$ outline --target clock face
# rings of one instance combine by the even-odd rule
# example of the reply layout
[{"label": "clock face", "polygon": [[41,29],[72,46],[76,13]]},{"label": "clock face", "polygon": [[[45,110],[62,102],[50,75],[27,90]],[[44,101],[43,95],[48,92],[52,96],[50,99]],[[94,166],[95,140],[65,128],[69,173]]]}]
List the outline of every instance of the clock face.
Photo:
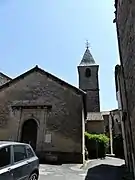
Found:
[{"label": "clock face", "polygon": [[92,76],[91,75],[91,71],[88,67],[85,72],[85,76],[88,77]]}]

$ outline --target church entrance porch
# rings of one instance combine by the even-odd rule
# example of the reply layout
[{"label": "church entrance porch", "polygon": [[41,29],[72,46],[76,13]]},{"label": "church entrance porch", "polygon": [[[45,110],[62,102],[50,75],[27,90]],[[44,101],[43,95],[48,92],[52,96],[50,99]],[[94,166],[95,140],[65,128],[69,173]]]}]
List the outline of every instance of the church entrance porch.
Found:
[{"label": "church entrance porch", "polygon": [[21,140],[21,142],[27,143],[31,145],[34,150],[36,150],[37,135],[37,128],[38,126],[36,121],[32,119],[28,119],[30,120],[25,121],[22,127]]}]

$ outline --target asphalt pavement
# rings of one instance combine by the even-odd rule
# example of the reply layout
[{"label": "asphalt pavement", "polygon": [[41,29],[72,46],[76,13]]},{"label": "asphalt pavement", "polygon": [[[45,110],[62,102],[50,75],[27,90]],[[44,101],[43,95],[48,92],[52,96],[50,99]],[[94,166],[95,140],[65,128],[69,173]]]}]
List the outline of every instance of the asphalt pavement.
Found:
[{"label": "asphalt pavement", "polygon": [[89,161],[83,168],[82,165],[76,164],[71,164],[55,165],[41,164],[40,167],[40,175],[39,180],[46,180],[44,179],[51,180],[120,180],[122,176],[122,170],[121,166],[124,164],[124,160],[119,159],[115,158],[108,157],[102,160],[98,159],[97,159]]}]

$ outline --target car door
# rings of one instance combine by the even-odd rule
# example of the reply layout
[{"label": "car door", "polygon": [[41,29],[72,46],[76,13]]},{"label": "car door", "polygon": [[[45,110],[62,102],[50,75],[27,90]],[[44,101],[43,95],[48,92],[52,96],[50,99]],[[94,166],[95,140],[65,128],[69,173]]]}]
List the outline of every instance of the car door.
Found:
[{"label": "car door", "polygon": [[1,148],[0,149],[0,180],[13,180],[13,175],[11,171],[12,167],[11,152],[11,146],[6,146]]},{"label": "car door", "polygon": [[24,145],[14,145],[12,146],[13,154],[13,158],[14,164],[12,170],[14,180],[27,180],[29,175],[29,165],[27,161],[27,156],[26,149]]},{"label": "car door", "polygon": [[39,168],[39,160],[35,154],[35,153],[31,147],[30,145],[26,145],[26,149],[28,158],[28,161],[27,161],[29,164],[29,173],[31,174],[34,170],[38,170]]}]

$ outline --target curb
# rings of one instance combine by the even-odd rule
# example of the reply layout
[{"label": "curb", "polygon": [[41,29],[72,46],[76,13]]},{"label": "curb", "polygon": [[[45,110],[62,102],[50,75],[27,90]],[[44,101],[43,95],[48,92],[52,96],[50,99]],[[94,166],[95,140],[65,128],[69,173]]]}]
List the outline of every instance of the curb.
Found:
[{"label": "curb", "polygon": [[106,157],[115,157],[115,154],[106,154]]},{"label": "curb", "polygon": [[84,162],[80,167],[81,170],[82,168],[86,167],[86,165],[91,161],[89,160],[85,160]]}]

